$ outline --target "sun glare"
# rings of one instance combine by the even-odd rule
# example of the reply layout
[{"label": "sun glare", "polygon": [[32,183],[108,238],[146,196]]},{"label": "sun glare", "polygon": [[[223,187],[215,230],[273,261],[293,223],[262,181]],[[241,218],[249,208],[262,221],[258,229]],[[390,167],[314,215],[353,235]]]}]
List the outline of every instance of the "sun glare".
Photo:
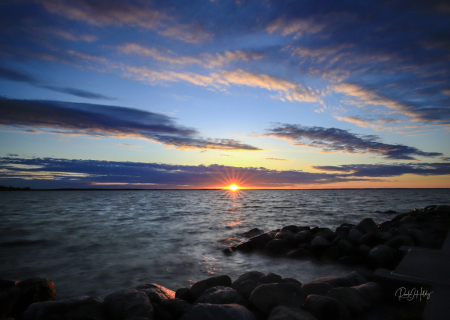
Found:
[{"label": "sun glare", "polygon": [[240,189],[237,185],[233,184],[234,185],[231,185],[227,188],[233,191],[239,190]]}]

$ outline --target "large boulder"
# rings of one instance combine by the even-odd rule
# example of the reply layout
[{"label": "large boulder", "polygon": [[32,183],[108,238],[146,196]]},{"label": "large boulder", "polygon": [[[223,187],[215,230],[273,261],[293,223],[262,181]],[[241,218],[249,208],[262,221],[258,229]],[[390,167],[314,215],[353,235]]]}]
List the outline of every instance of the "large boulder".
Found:
[{"label": "large boulder", "polygon": [[102,303],[98,302],[98,303],[84,305],[77,308],[71,310],[64,315],[65,319],[72,320],[107,320],[107,318],[104,312],[103,308]]},{"label": "large boulder", "polygon": [[336,235],[337,234],[328,228],[323,228],[322,230],[315,234],[314,233],[314,237],[316,237],[320,236],[325,239],[331,242],[334,238]]},{"label": "large boulder", "polygon": [[339,287],[341,288],[334,288],[330,290],[326,295],[330,297],[338,300],[342,302],[353,315],[358,315],[366,311],[371,307],[372,303],[371,301],[365,294],[358,290],[353,288]]},{"label": "large boulder", "polygon": [[255,236],[244,242],[242,242],[236,245],[236,249],[240,251],[247,252],[254,250],[262,250],[269,241],[273,239],[274,235],[272,235],[270,231],[265,233]]},{"label": "large boulder", "polygon": [[385,296],[384,290],[380,284],[373,282],[368,282],[357,286],[353,286],[352,288],[359,291],[365,295],[370,299],[372,303],[377,303],[383,300],[384,300]]},{"label": "large boulder", "polygon": [[293,248],[291,244],[288,240],[284,239],[273,239],[266,244],[264,248],[264,252],[271,255],[279,255],[284,254],[292,250]]},{"label": "large boulder", "polygon": [[312,294],[317,295],[321,295],[325,296],[333,287],[331,284],[324,282],[311,282],[303,285],[302,288],[303,293],[304,297],[308,297],[307,296]]},{"label": "large boulder", "polygon": [[136,317],[144,317],[153,320],[154,318],[154,312],[153,307],[148,297],[144,292],[133,289],[125,289],[114,292],[105,297],[103,304],[105,312],[110,319],[115,320],[124,320]]},{"label": "large boulder", "polygon": [[264,230],[258,228],[254,228],[247,231],[242,234],[243,237],[247,237],[250,238],[264,233]]},{"label": "large boulder", "polygon": [[196,283],[189,289],[189,293],[194,301],[200,297],[206,289],[219,286],[227,287],[231,287],[232,282],[230,277],[226,275],[220,275],[218,276],[210,277],[210,278],[203,280],[200,281]]},{"label": "large boulder", "polygon": [[287,253],[287,257],[289,258],[296,259],[308,258],[312,256],[312,255],[310,251],[304,248],[298,248],[293,250],[292,250]]},{"label": "large boulder", "polygon": [[361,232],[361,233],[365,234],[373,231],[373,232],[377,231],[378,227],[377,225],[372,218],[366,218],[361,221],[361,222],[357,224],[355,228]]},{"label": "large boulder", "polygon": [[393,268],[398,262],[399,254],[398,250],[392,248],[384,245],[378,245],[372,249],[369,255],[366,260],[369,265],[375,268],[383,267],[384,268]]},{"label": "large boulder", "polygon": [[275,235],[275,239],[283,239],[289,237],[293,237],[295,233],[287,229],[282,230]]},{"label": "large boulder", "polygon": [[298,242],[299,243],[306,243],[310,241],[313,237],[313,235],[309,230],[305,230],[299,232],[294,235],[294,240]]},{"label": "large boulder", "polygon": [[340,250],[337,246],[331,246],[323,252],[322,257],[322,259],[333,261],[337,260],[338,259],[342,256],[342,252]]},{"label": "large boulder", "polygon": [[293,233],[294,234],[302,230],[301,229],[301,228],[295,225],[288,225],[290,226],[285,226],[281,228],[280,232],[287,230]]},{"label": "large boulder", "polygon": [[306,311],[301,309],[282,306],[274,308],[269,316],[267,320],[317,320],[312,314]]},{"label": "large boulder", "polygon": [[249,310],[242,306],[237,304],[224,304],[220,305],[212,304],[198,304],[188,311],[180,320],[243,320],[256,320],[255,317]]},{"label": "large boulder", "polygon": [[249,300],[250,304],[258,310],[267,315],[277,306],[283,306],[299,308],[302,306],[303,300],[302,288],[300,284],[292,282],[288,282],[286,283],[278,283],[264,284],[257,287],[251,294]]},{"label": "large boulder", "polygon": [[247,301],[235,290],[230,287],[217,286],[217,287],[210,288],[204,291],[202,295],[193,303],[196,304],[203,303],[216,304],[239,304],[247,307]]},{"label": "large boulder", "polygon": [[[241,281],[235,284],[233,283],[235,290],[247,300],[248,300],[250,296],[254,289],[263,284],[276,283],[280,283],[283,281],[281,276],[273,273],[269,273],[265,275],[260,276],[259,279],[257,273],[250,274],[252,275],[245,274],[242,276],[244,281]],[[240,279],[240,277],[236,282]]]},{"label": "large boulder", "polygon": [[402,246],[413,246],[415,245],[413,240],[410,236],[406,235],[399,235],[385,242],[384,246],[388,246],[395,249],[399,249]]},{"label": "large boulder", "polygon": [[325,250],[331,247],[331,243],[324,238],[320,236],[318,236],[314,238],[311,243],[310,250],[313,254],[319,255],[323,253]]},{"label": "large boulder", "polygon": [[175,298],[176,299],[170,299],[164,300],[161,302],[161,306],[169,312],[176,318],[178,319],[182,316],[193,307],[192,306],[191,304],[183,300]]},{"label": "large boulder", "polygon": [[87,296],[78,297],[56,301],[52,301],[40,302],[31,304],[23,314],[21,320],[45,320],[50,317],[59,315],[60,316],[64,315],[72,310],[85,306],[92,305],[96,305],[97,308],[102,306],[101,300],[99,298]]},{"label": "large boulder", "polygon": [[233,282],[232,283],[231,287],[234,289],[237,289],[241,283],[251,280],[258,280],[265,275],[261,272],[257,271],[251,271],[243,274],[237,279]]},{"label": "large boulder", "polygon": [[350,320],[351,318],[350,313],[344,303],[336,299],[326,296],[313,295],[309,295],[306,299],[304,303],[302,308],[311,314],[319,320]]},{"label": "large boulder", "polygon": [[158,284],[152,284],[147,284],[141,285],[135,288],[136,290],[144,292],[147,295],[151,302],[155,302],[159,303],[163,300],[170,299],[174,299],[175,297],[175,291],[166,288]]},{"label": "large boulder", "polygon": [[348,235],[348,237],[347,239],[352,242],[357,243],[357,242],[363,235],[363,233],[355,227],[351,229]]}]

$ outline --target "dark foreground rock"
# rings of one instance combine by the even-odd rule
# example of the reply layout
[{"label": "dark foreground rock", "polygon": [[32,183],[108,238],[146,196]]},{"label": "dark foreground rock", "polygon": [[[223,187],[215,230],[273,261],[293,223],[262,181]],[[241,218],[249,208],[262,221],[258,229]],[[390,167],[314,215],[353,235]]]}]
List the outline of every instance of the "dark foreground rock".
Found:
[{"label": "dark foreground rock", "polygon": [[255,317],[249,310],[242,306],[237,304],[223,304],[219,305],[215,304],[199,304],[194,307],[185,314],[180,320],[243,320],[256,320]]}]

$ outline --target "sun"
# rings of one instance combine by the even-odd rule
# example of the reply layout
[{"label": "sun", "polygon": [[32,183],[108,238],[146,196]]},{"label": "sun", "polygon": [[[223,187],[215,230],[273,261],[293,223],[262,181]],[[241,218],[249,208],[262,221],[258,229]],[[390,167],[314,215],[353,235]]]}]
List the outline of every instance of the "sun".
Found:
[{"label": "sun", "polygon": [[240,188],[240,187],[234,184],[233,184],[229,186],[228,189],[234,191],[241,189]]}]

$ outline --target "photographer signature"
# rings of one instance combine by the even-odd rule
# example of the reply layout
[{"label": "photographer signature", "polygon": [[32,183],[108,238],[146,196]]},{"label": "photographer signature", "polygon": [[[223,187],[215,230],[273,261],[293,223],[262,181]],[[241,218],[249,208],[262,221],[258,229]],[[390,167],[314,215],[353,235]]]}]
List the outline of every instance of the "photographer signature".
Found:
[{"label": "photographer signature", "polygon": [[416,288],[412,288],[412,289],[408,291],[405,287],[399,287],[395,293],[395,296],[399,297],[399,301],[402,299],[408,299],[406,300],[411,301],[415,298],[419,298],[421,302],[423,297],[424,297],[428,300],[433,292],[433,291],[428,293],[427,290],[423,290],[422,286],[420,289],[420,293]]}]

